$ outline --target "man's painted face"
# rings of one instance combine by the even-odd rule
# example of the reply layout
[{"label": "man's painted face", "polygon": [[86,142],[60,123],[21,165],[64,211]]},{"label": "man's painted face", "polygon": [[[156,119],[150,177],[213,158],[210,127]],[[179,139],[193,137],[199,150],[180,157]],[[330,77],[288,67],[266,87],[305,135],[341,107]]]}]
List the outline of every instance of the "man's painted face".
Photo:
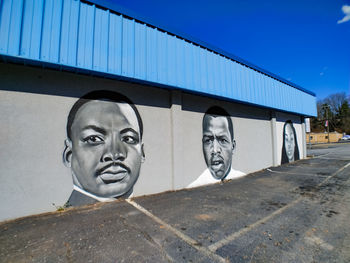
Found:
[{"label": "man's painted face", "polygon": [[211,173],[215,178],[220,179],[224,178],[229,172],[231,168],[232,157],[234,146],[234,142],[232,141],[228,125],[228,122],[226,117],[206,115],[205,114],[203,124],[203,152],[206,163]]},{"label": "man's painted face", "polygon": [[144,157],[143,147],[140,136],[140,132],[136,114],[129,104],[125,103],[118,103],[107,101],[90,101],[85,104],[78,110],[71,128],[71,150],[72,150],[70,162],[73,175],[83,189],[95,195],[102,197],[115,197],[120,196],[128,192],[133,186],[138,179],[141,163]]},{"label": "man's painted face", "polygon": [[288,122],[285,127],[285,138],[284,136],[285,144],[285,148],[287,156],[290,162],[294,161],[294,156],[295,142],[295,138],[292,127],[291,126]]}]

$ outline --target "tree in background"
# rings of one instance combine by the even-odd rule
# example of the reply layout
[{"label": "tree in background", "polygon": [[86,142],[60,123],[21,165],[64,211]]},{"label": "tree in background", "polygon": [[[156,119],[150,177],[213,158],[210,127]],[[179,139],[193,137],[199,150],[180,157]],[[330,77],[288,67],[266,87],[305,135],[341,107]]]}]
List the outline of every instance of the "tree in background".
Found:
[{"label": "tree in background", "polygon": [[327,130],[327,127],[325,126],[327,119],[330,132],[335,131],[342,133],[344,132],[350,135],[350,110],[349,106],[350,98],[346,96],[345,92],[328,95],[325,99],[317,101],[317,118],[312,118],[311,123],[311,128],[313,132],[323,132]]},{"label": "tree in background", "polygon": [[335,114],[339,112],[342,106],[347,100],[348,99],[344,91],[343,93],[338,93],[332,94],[326,97],[323,101],[323,103],[329,105],[332,112]]},{"label": "tree in background", "polygon": [[337,118],[338,118],[338,124],[342,131],[348,134],[350,134],[350,115],[349,100],[345,100],[347,101],[344,101],[339,110]]}]

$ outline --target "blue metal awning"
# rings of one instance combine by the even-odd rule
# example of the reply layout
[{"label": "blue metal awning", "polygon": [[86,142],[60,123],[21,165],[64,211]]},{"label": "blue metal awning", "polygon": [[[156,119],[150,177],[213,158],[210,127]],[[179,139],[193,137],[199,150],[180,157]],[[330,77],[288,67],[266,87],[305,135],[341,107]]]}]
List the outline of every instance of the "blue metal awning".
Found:
[{"label": "blue metal awning", "polygon": [[144,83],[167,88],[175,88],[183,90],[293,113],[306,116],[316,116],[316,101],[315,94],[291,83],[279,77],[230,54],[189,37],[178,34],[170,33],[129,13],[124,14],[122,9],[105,1],[93,1],[85,2],[77,0],[0,0],[0,54],[4,60],[19,62],[36,65],[45,65],[56,68],[62,68],[115,78]]}]

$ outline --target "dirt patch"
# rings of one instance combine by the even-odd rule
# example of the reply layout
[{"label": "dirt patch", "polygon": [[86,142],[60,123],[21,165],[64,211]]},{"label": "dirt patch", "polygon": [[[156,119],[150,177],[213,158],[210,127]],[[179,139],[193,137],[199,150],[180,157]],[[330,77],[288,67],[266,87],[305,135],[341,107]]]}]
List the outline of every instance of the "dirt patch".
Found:
[{"label": "dirt patch", "polygon": [[195,215],[195,217],[197,220],[208,221],[214,220],[214,216],[207,214],[197,214],[199,215]]}]

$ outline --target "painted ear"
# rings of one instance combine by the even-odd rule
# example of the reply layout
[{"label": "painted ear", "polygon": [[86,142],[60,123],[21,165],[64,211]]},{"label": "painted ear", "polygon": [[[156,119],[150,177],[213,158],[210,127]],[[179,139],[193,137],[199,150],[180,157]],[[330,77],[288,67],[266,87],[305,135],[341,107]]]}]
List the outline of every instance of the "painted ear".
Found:
[{"label": "painted ear", "polygon": [[144,145],[142,142],[141,149],[142,158],[141,161],[142,163],[145,162],[145,154],[144,149]]},{"label": "painted ear", "polygon": [[235,153],[236,149],[236,142],[237,141],[233,140],[232,145],[232,155]]},{"label": "painted ear", "polygon": [[71,168],[72,149],[72,142],[68,139],[66,139],[65,142],[65,148],[63,152],[63,162],[66,167]]}]

